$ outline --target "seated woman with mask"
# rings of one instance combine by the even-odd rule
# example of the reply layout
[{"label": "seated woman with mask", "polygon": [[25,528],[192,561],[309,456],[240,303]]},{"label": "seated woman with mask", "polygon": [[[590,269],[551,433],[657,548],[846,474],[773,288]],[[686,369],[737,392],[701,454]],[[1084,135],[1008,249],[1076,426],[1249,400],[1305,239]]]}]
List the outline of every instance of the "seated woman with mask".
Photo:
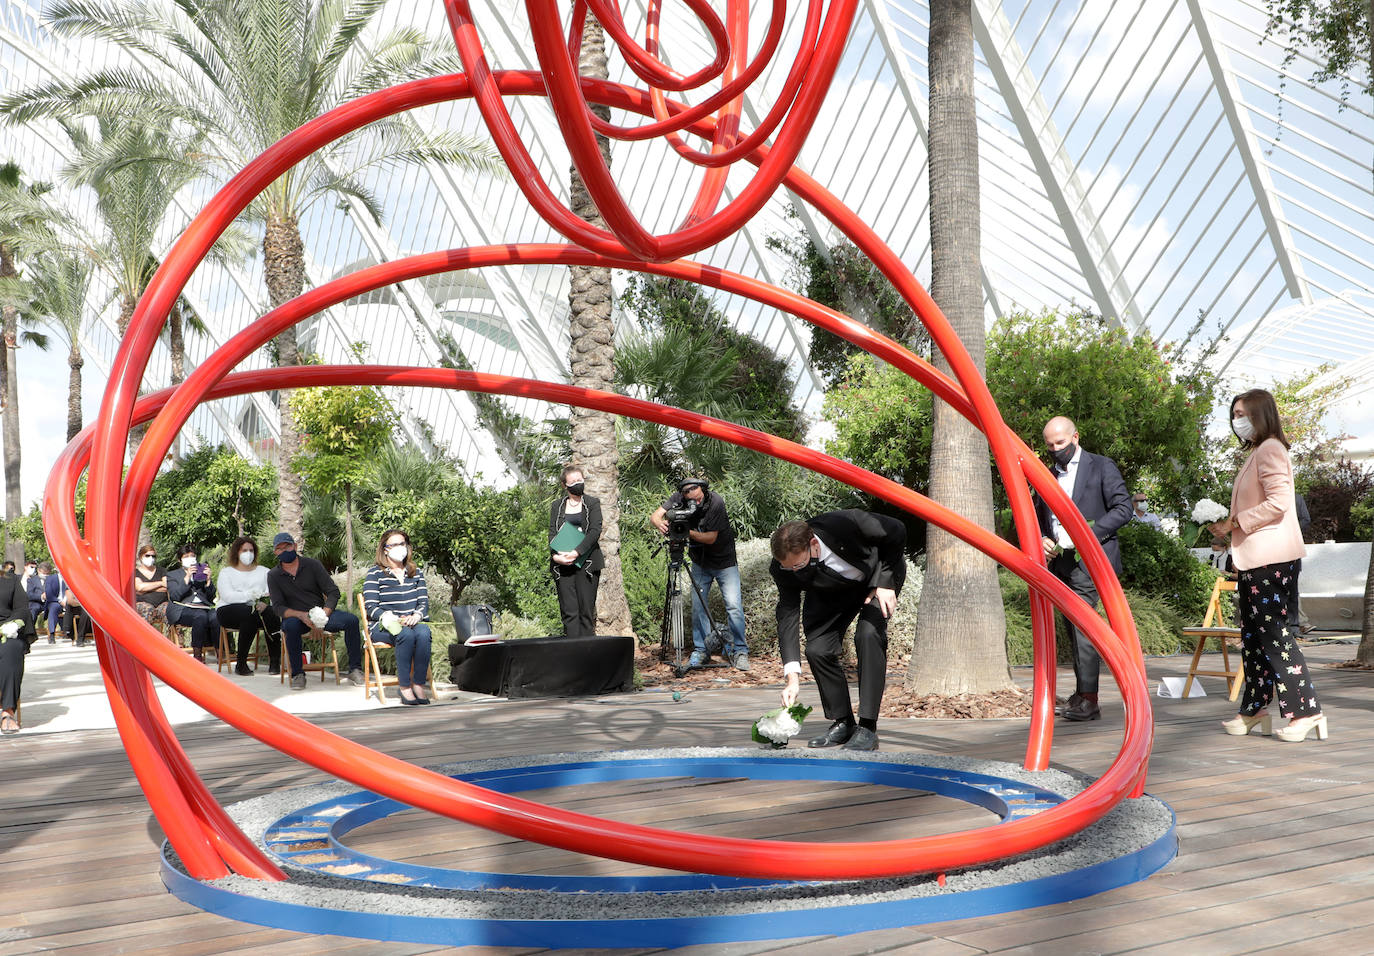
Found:
[{"label": "seated woman with mask", "polygon": [[230,545],[226,561],[217,578],[218,596],[216,614],[219,626],[238,632],[235,674],[248,677],[254,671],[247,665],[247,657],[260,629],[265,633],[269,657],[269,675],[279,675],[281,659],[281,622],[271,607],[268,598],[267,569],[256,562],[258,547],[251,537],[241,536]]},{"label": "seated woman with mask", "polygon": [[406,705],[428,705],[430,701],[425,692],[431,657],[431,631],[426,621],[429,613],[427,586],[423,574],[414,564],[408,537],[405,532],[394,529],[385,532],[380,539],[376,555],[376,564],[367,571],[363,585],[362,598],[372,641],[393,646],[395,652],[398,684],[402,703]]},{"label": "seated woman with mask", "polygon": [[145,543],[139,550],[134,569],[133,580],[137,612],[148,622],[159,629],[166,623],[166,615],[168,595],[165,573],[157,566],[156,548],[150,543]]},{"label": "seated woman with mask", "polygon": [[209,580],[209,566],[199,562],[197,548],[185,544],[176,552],[179,566],[169,572],[166,578],[169,601],[167,621],[174,626],[185,626],[191,629],[193,654],[196,660],[204,662],[204,650],[211,642],[211,630],[216,621],[214,610],[215,584]]}]

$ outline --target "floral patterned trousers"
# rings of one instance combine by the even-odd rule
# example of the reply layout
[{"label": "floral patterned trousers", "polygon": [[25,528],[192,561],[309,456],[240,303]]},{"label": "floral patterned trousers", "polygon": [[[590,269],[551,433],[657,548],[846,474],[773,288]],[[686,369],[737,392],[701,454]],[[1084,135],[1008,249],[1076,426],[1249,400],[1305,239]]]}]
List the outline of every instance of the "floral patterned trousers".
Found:
[{"label": "floral patterned trousers", "polygon": [[1239,713],[1252,717],[1264,709],[1277,694],[1281,716],[1287,719],[1310,716],[1321,712],[1309,670],[1296,638],[1289,635],[1287,627],[1289,605],[1297,598],[1297,570],[1295,560],[1238,571],[1237,586],[1241,630],[1244,689]]}]

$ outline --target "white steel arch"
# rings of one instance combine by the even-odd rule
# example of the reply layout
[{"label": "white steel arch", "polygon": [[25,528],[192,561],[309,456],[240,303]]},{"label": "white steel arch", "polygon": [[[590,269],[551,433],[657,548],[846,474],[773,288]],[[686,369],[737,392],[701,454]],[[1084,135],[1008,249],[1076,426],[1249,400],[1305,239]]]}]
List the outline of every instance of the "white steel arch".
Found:
[{"label": "white steel arch", "polygon": [[[1367,382],[1374,359],[1374,205],[1370,193],[1374,122],[1368,103],[1307,81],[1316,64],[1302,55],[1285,72],[1282,48],[1263,39],[1267,13],[1261,0],[1171,0],[1155,4],[1085,4],[1060,0],[977,0],[974,4],[984,232],[983,279],[988,318],[1019,309],[1086,308],[1156,338],[1178,339],[1198,323],[1229,332],[1215,360],[1227,375],[1252,379],[1330,364],[1333,375]],[[835,84],[799,162],[876,229],[923,282],[930,274],[925,135],[927,7],[918,0],[864,0]],[[479,370],[559,378],[567,364],[566,279],[560,269],[515,267],[484,272],[481,292],[410,283],[385,314],[345,305],[316,325],[319,352],[342,357],[353,337],[369,337],[376,353],[434,362],[438,339],[451,334]],[[388,213],[383,224],[352,210],[319,207],[303,223],[313,281],[323,280],[352,265],[425,249],[508,241],[558,241],[509,180],[419,168],[391,171],[371,182]],[[656,230],[673,228],[697,175],[660,143],[616,143],[612,164],[627,197]],[[0,91],[36,84],[63,63],[96,61],[89,42],[63,47],[44,32],[32,2],[0,0]],[[500,467],[465,397],[413,395],[402,399],[411,435],[429,434],[490,479]],[[808,364],[809,332],[792,317],[723,296],[726,313],[793,364],[797,398],[815,415],[822,385]],[[778,281],[788,268],[766,239],[799,227],[786,214],[793,197],[781,192],[739,236],[701,254],[706,262]],[[260,264],[236,274],[209,265],[188,290],[219,337],[241,326],[264,307]],[[488,0],[474,4],[494,68],[533,66],[525,8],[515,0]],[[512,97],[512,112],[546,180],[565,196],[569,162],[552,116],[541,102]],[[745,98],[746,120],[766,114],[785,76],[801,27],[792,11],[779,57]],[[667,5],[663,28],[675,65],[709,60],[705,39],[678,5]],[[444,104],[414,114],[421,127],[483,134],[480,119],[468,104]],[[405,22],[446,37],[441,5],[392,3],[378,28]],[[227,413],[198,415],[195,428],[228,437],[242,404]],[[21,160],[42,172],[61,165],[50,142]],[[822,247],[835,237],[803,209],[800,223]],[[636,0],[625,11],[632,29],[642,29],[648,2]],[[113,353],[113,335],[96,328],[91,348]],[[750,37],[761,37],[770,5],[761,4]],[[548,410],[524,401],[517,410],[539,421]],[[733,196],[749,173],[733,170],[727,188]],[[613,58],[612,78],[638,82]],[[203,186],[183,200],[192,209],[207,194]],[[272,420],[261,397],[256,418]]]}]

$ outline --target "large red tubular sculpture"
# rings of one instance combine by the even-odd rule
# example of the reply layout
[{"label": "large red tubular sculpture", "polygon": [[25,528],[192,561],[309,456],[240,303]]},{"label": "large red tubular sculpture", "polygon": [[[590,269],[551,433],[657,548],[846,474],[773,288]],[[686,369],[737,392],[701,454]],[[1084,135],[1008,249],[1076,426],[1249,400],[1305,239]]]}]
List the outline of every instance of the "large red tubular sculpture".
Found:
[{"label": "large red tubular sculpture", "polygon": [[[64,450],[49,481],[43,514],[52,551],[96,623],[102,674],[129,758],[159,822],[191,875],[204,880],[234,872],[267,880],[285,876],[227,817],[180,747],[152,688],[152,674],[241,731],[323,771],[409,805],[550,846],[672,869],[765,878],[846,879],[941,871],[1005,858],[1052,843],[1093,823],[1124,798],[1142,794],[1153,726],[1138,640],[1121,588],[1088,525],[1031,450],[1007,429],[976,367],[934,302],[878,236],[794,163],[838,65],[858,0],[812,1],[790,14],[785,0],[773,0],[768,29],[752,59],[747,56],[749,12],[744,0],[728,0],[723,20],[706,0],[685,0],[716,47],[712,63],[684,77],[660,56],[658,4],[651,2],[645,41],[636,43],[610,0],[578,0],[566,25],[554,0],[526,0],[540,71],[492,71],[468,0],[444,0],[465,73],[404,84],[345,104],[285,137],[232,179],[191,223],[149,285],[117,353],[98,419]],[[195,406],[205,401],[253,391],[341,383],[464,389],[601,409],[715,437],[801,465],[887,499],[976,546],[1031,584],[1035,650],[1034,705],[1025,766],[1045,769],[1051,748],[1054,689],[1053,606],[1064,612],[1097,645],[1121,688],[1126,708],[1122,748],[1108,770],[1084,792],[1054,809],[988,830],[866,844],[812,844],[743,840],[665,831],[568,812],[453,780],[358,745],[274,708],[184,656],[135,613],[129,591],[137,530],[157,466]],[[536,263],[598,265],[680,278],[758,300],[840,335],[913,376],[984,431],[1010,500],[1019,545],[1012,545],[905,487],[803,446],[695,413],[568,385],[441,369],[319,366],[232,373],[237,364],[284,329],[351,296],[407,279],[446,271]],[[306,292],[238,332],[176,388],[135,400],[154,344],[172,304],[216,238],[270,182],[309,153],[371,122],[417,106],[472,97],[530,205],[573,245],[517,244],[448,250],[377,265]],[[916,311],[954,372],[947,377],[899,344],[805,298],[750,278],[683,259],[740,229],[783,184],[829,219],[876,264]],[[597,148],[596,134],[627,140],[664,136],[678,155],[702,168],[699,188],[677,232],[655,236],[640,223],[620,194]],[[562,206],[518,136],[503,97],[546,96],[607,228],[592,227]],[[1072,536],[1103,598],[1107,624],[1046,570],[1030,497],[1032,487],[1049,502]],[[740,133],[742,94],[777,52],[788,15],[803,17],[801,46],[777,101],[756,131]],[[576,64],[585,15],[594,14],[646,90],[579,77]],[[758,168],[750,184],[721,209],[727,166],[741,157]],[[613,125],[590,112],[592,103],[646,118],[640,126]],[[131,425],[152,422],[125,476],[121,465]],[[85,533],[76,526],[74,500],[79,476],[89,468]],[[695,105],[667,98],[716,82],[719,89]],[[706,149],[689,148],[683,134],[703,140]]]}]

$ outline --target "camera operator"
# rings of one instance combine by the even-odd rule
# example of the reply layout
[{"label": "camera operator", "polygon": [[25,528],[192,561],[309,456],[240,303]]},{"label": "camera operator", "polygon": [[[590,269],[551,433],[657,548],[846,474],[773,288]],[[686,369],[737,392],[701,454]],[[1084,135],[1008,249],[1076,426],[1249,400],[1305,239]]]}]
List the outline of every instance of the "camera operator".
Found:
[{"label": "camera operator", "polygon": [[735,538],[723,500],[720,495],[709,490],[709,482],[703,478],[688,478],[679,483],[679,489],[652,514],[650,521],[661,533],[668,535],[670,530],[669,513],[693,509],[684,519],[687,526],[689,569],[694,585],[692,620],[693,649],[688,667],[701,668],[709,659],[707,639],[711,627],[706,608],[696,605],[709,599],[712,582],[719,582],[729,624],[730,640],[724,651],[735,668],[742,671],[750,670],[742,603],[740,574],[736,559]]}]

